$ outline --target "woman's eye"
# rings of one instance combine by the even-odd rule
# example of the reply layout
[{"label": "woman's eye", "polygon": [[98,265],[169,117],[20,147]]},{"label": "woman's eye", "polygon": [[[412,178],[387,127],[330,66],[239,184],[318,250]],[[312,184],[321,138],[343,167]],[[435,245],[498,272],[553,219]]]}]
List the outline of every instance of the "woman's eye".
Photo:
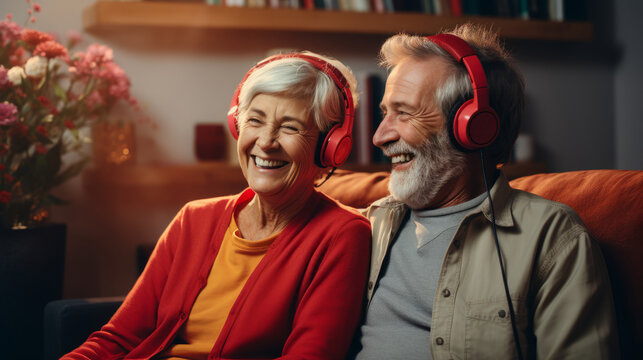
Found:
[{"label": "woman's eye", "polygon": [[301,128],[298,123],[290,121],[283,122],[280,126],[282,129],[290,133],[302,131],[299,129]]},{"label": "woman's eye", "polygon": [[249,123],[258,124],[262,122],[259,119],[255,118],[248,118],[247,122]]}]

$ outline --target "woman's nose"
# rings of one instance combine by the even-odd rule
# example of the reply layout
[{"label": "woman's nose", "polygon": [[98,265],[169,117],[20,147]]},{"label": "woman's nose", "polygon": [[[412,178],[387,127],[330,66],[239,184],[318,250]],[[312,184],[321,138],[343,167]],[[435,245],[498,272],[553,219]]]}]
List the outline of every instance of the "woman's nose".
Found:
[{"label": "woman's nose", "polygon": [[278,141],[278,132],[270,127],[264,127],[261,131],[258,137],[257,141],[257,145],[261,147],[261,148],[265,150],[278,147],[279,146]]}]

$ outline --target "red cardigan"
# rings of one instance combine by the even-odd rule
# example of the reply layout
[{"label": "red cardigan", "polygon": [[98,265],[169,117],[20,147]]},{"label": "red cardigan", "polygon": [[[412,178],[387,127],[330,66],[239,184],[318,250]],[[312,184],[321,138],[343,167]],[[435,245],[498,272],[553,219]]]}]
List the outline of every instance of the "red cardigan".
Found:
[{"label": "red cardigan", "polygon": [[[306,206],[286,227],[273,243],[246,283],[234,304],[208,359],[343,359],[359,321],[370,256],[370,226],[367,220],[316,191]],[[149,359],[170,344],[190,312],[197,295],[204,286],[236,204],[247,201],[255,194],[248,188],[241,195],[189,202],[177,215],[160,238],[146,268],[112,319],[99,331],[92,334],[83,345],[66,355],[62,359]]]}]

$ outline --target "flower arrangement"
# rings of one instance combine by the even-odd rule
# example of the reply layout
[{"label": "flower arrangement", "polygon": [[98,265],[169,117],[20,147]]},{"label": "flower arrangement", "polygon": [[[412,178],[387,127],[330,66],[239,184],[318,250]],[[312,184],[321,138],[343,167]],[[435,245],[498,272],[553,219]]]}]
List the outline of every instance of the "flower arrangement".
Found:
[{"label": "flower arrangement", "polygon": [[[130,81],[126,74],[113,60],[113,52],[109,47],[93,43],[83,52],[77,52],[70,55],[70,50],[80,42],[79,34],[70,34],[67,46],[62,45],[53,35],[17,25],[8,14],[0,23],[0,228],[19,228],[35,226],[47,220],[50,206],[66,203],[52,194],[50,190],[80,173],[90,158],[84,152],[86,139],[83,129],[107,119],[110,112],[117,106],[136,108],[136,101],[130,94]],[[32,4],[28,11],[30,16],[42,9],[38,4]],[[32,16],[29,21],[36,22]]]}]

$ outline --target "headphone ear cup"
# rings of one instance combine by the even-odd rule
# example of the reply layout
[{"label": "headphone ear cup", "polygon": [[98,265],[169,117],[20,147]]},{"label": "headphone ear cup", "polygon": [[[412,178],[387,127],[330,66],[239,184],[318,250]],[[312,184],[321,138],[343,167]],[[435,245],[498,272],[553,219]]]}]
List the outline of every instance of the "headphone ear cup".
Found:
[{"label": "headphone ear cup", "polygon": [[321,143],[320,160],[322,167],[339,167],[347,160],[350,154],[352,146],[352,137],[350,131],[350,129],[347,131],[345,122],[336,124],[328,132]]},{"label": "headphone ear cup", "polygon": [[237,140],[239,136],[238,131],[237,117],[236,110],[237,112],[236,108],[235,111],[227,115],[227,120],[229,129],[234,139]]}]

